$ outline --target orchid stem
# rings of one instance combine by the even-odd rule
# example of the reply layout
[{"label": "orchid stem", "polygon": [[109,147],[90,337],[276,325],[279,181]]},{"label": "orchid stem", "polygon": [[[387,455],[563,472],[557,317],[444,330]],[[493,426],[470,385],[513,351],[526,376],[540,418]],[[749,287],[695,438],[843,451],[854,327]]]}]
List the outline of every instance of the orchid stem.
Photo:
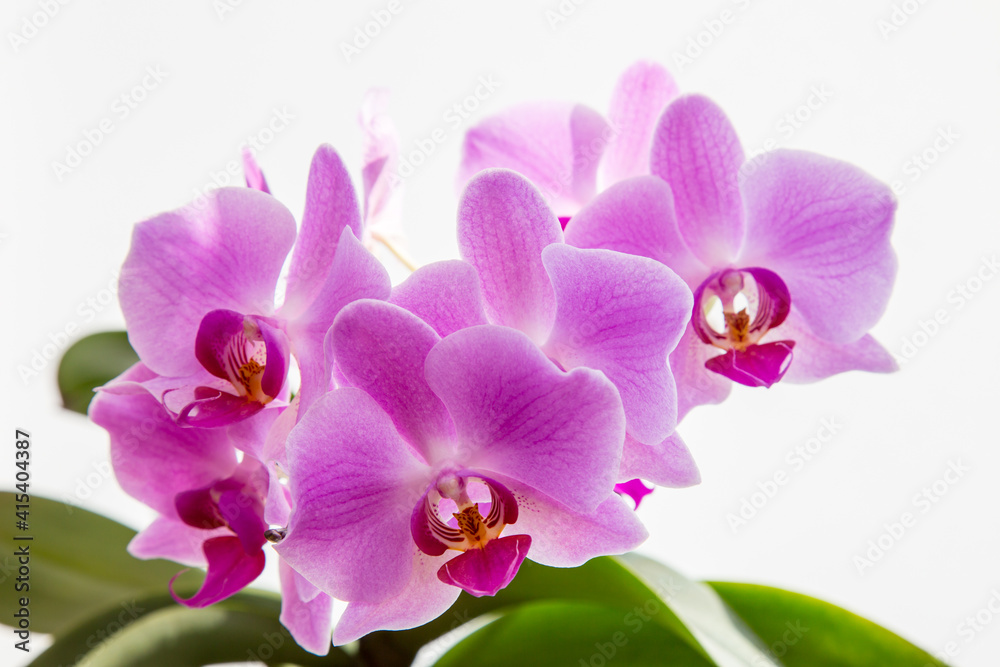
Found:
[{"label": "orchid stem", "polygon": [[372,231],[372,239],[379,242],[391,252],[410,272],[414,272],[419,268],[413,259],[401,248],[396,245],[389,239],[376,231]]}]

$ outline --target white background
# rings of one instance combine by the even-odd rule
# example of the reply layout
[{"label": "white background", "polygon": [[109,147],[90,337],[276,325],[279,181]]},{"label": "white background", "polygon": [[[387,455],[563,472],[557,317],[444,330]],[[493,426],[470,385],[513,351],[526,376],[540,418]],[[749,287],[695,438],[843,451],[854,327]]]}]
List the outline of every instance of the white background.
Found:
[{"label": "white background", "polygon": [[[673,71],[683,91],[705,92],[727,111],[750,154],[770,140],[851,161],[885,181],[903,183],[893,241],[901,262],[895,292],[874,335],[902,358],[906,339],[920,346],[893,376],[849,373],[815,385],[736,390],[723,406],[697,408],[680,427],[701,468],[704,483],[692,490],[659,490],[639,511],[653,534],[642,550],[697,578],[760,582],[809,593],[869,617],[936,653],[955,642],[954,665],[995,665],[1000,651],[1000,618],[971,633],[959,625],[982,610],[1000,586],[1000,526],[997,519],[998,279],[975,283],[1000,249],[997,200],[998,96],[1000,4],[979,0],[898,3],[897,30],[886,32],[895,8],[891,1],[584,2],[553,27],[558,2],[409,2],[350,63],[339,46],[388,2],[339,3],[246,1],[222,13],[209,2],[69,2],[16,49],[9,39],[40,11],[39,0],[6,0],[0,22],[0,133],[0,273],[4,297],[2,401],[6,434],[21,427],[33,432],[33,490],[72,501],[141,528],[150,514],[98,473],[107,456],[107,434],[81,417],[60,411],[53,364],[25,380],[17,370],[69,325],[80,327],[71,338],[124,325],[117,303],[107,304],[135,222],[190,201],[282,108],[295,117],[257,156],[276,196],[301,215],[309,157],[320,142],[332,142],[360,181],[361,140],[355,117],[365,89],[376,84],[392,89],[391,112],[406,150],[441,126],[447,138],[406,183],[405,222],[412,253],[420,264],[456,256],[454,181],[463,131],[446,124],[443,114],[474,92],[479,77],[491,76],[502,85],[471,114],[470,123],[518,102],[549,97],[579,101],[605,112],[617,75],[637,58],[657,59]],[[790,478],[747,524],[734,532],[726,517],[778,470]],[[853,560],[908,510],[917,520],[877,563],[861,573]],[[114,131],[60,181],[52,166],[106,117]],[[825,417],[843,426],[812,460],[797,470],[785,455],[815,436]],[[969,469],[926,513],[913,498],[943,476],[952,461]],[[167,74],[124,119],[112,104],[142,82],[147,66]],[[792,133],[781,121],[808,101],[815,86],[831,93]],[[683,66],[674,58],[698,38],[706,46]],[[2,447],[10,456],[0,487],[13,486],[13,444]],[[934,137],[949,130],[958,138],[938,153]],[[946,320],[929,336],[919,334],[939,310]],[[935,163],[922,170],[911,159],[926,150]],[[953,290],[965,284],[979,290],[969,300]],[[713,25],[725,9],[731,22]],[[4,638],[5,661],[14,653]],[[393,264],[395,281],[406,274]]]}]

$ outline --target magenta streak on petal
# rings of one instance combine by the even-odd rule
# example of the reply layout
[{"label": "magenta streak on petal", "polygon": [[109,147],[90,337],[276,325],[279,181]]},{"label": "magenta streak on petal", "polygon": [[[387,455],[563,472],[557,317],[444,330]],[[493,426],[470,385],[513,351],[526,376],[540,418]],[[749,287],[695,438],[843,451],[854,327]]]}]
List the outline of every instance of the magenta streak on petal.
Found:
[{"label": "magenta streak on petal", "polygon": [[178,493],[175,499],[175,505],[179,516],[184,523],[193,527],[206,530],[226,526],[226,521],[220,513],[218,505],[212,497],[212,486],[199,489]]},{"label": "magenta streak on petal", "polygon": [[192,598],[182,599],[173,590],[174,583],[180,573],[170,581],[170,592],[175,601],[188,607],[199,608],[208,606],[224,599],[240,591],[258,577],[265,567],[265,553],[259,549],[250,554],[245,551],[238,537],[214,537],[204,543],[203,548],[208,565],[206,577],[200,590]]},{"label": "magenta streak on petal", "polygon": [[648,487],[639,479],[633,479],[627,482],[616,484],[613,490],[620,495],[627,496],[631,498],[637,510],[644,497],[652,493],[655,487]]},{"label": "magenta streak on petal", "polygon": [[570,216],[559,216],[558,219],[563,230],[565,230],[571,218]]},{"label": "magenta streak on petal", "polygon": [[211,428],[227,426],[248,418],[265,408],[261,403],[206,387],[196,387],[195,392],[196,399],[185,406],[177,415],[176,422],[181,426],[188,427]]},{"label": "magenta streak on petal", "polygon": [[251,188],[265,193],[271,194],[265,178],[250,148],[244,145],[242,152],[242,156],[245,178],[247,186]]},{"label": "magenta streak on petal", "polygon": [[459,587],[475,597],[493,596],[511,582],[528,552],[531,542],[530,535],[517,535],[490,541],[483,549],[471,549],[445,563],[438,571],[438,578],[444,583]]},{"label": "magenta streak on petal", "polygon": [[705,367],[745,386],[755,387],[759,386],[768,387],[779,381],[788,369],[791,363],[794,341],[787,340],[758,345],[751,345],[745,350],[729,350],[725,354],[714,357],[706,361]]},{"label": "magenta streak on petal", "polygon": [[242,363],[246,362],[246,349],[248,345],[245,335],[245,315],[231,310],[220,309],[212,311],[205,315],[200,324],[195,341],[195,355],[204,368],[212,375],[231,382],[235,382],[234,374]]},{"label": "magenta streak on petal", "polygon": [[255,551],[260,550],[266,541],[264,534],[268,527],[263,520],[263,504],[260,498],[246,492],[241,488],[232,488],[222,492],[219,499],[219,510],[226,520],[231,530],[239,537],[245,552],[250,555]]}]

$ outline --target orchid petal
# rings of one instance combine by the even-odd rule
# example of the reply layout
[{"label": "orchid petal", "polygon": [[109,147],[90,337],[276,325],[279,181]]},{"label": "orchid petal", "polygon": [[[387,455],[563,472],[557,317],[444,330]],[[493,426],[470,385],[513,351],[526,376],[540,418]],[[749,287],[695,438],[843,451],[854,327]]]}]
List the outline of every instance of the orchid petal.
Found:
[{"label": "orchid petal", "polygon": [[620,77],[613,93],[608,118],[613,134],[601,166],[602,182],[608,185],[630,177],[649,173],[649,158],[653,134],[657,121],[668,103],[678,95],[678,87],[670,73],[660,64],[647,61],[639,61],[628,68]]},{"label": "orchid petal", "polygon": [[481,326],[461,330],[439,342],[426,357],[427,382],[449,410],[462,446],[459,462],[471,469],[498,472],[531,486],[579,511],[591,511],[606,498],[615,482],[624,439],[624,418],[618,393],[602,373],[582,367],[564,374],[524,334],[504,327]]},{"label": "orchid petal", "polygon": [[349,303],[362,298],[386,299],[389,295],[391,288],[389,276],[385,269],[371,253],[367,251],[348,227],[342,231],[333,262],[324,285],[308,310],[295,320],[289,323],[289,332],[293,340],[302,380],[300,392],[300,413],[304,414],[313,401],[329,389],[330,382],[324,350],[324,340],[339,311]]},{"label": "orchid petal", "polygon": [[551,327],[555,313],[555,295],[541,260],[541,251],[550,244],[562,241],[562,231],[558,221],[537,190],[523,177],[512,171],[496,169],[482,172],[470,181],[461,198],[458,227],[460,253],[478,272],[486,312],[491,322],[520,329],[538,343],[544,342]]},{"label": "orchid petal", "polygon": [[264,315],[272,314],[275,289],[282,265],[295,237],[294,219],[285,207],[270,196],[248,188],[222,188],[211,193],[205,210],[190,207],[161,215],[136,225],[129,254],[125,261],[119,283],[119,296],[131,344],[146,364],[160,375],[177,377],[193,374],[199,367],[193,346],[202,318],[212,310],[221,309]]},{"label": "orchid petal", "polygon": [[202,567],[207,564],[202,546],[206,540],[222,536],[231,536],[231,531],[224,527],[211,530],[206,530],[193,527],[171,517],[160,516],[148,526],[133,537],[127,548],[129,554],[138,559],[167,559],[192,567]]},{"label": "orchid petal", "polygon": [[379,602],[398,594],[410,581],[413,545],[409,524],[410,514],[429,479],[429,470],[421,464],[397,433],[388,415],[364,392],[351,388],[334,390],[317,400],[288,436],[288,450],[290,485],[294,506],[286,538],[274,547],[291,566],[327,594],[342,600]]},{"label": "orchid petal", "polygon": [[702,342],[689,323],[676,349],[670,354],[669,363],[676,381],[678,400],[678,422],[680,422],[693,407],[705,404],[719,404],[727,398],[731,390],[731,382],[722,376],[706,369],[705,364],[719,349]]},{"label": "orchid petal", "polygon": [[175,601],[190,608],[203,608],[220,601],[240,591],[257,578],[264,569],[266,555],[259,549],[251,554],[245,552],[238,537],[216,537],[205,541],[203,548],[208,565],[205,579],[199,591],[192,597],[185,599],[179,597],[173,590],[173,583],[177,577],[170,581],[170,592]]},{"label": "orchid petal", "polygon": [[305,211],[303,215],[301,231],[293,252],[288,277],[285,302],[282,311],[286,318],[293,319],[300,315],[318,296],[326,281],[343,231],[349,227],[356,238],[361,238],[363,228],[357,198],[347,170],[336,151],[325,143],[318,148],[312,160],[307,186]]},{"label": "orchid petal", "polygon": [[410,562],[406,569],[412,573],[404,589],[392,598],[379,602],[350,602],[333,632],[333,643],[339,646],[356,640],[365,635],[378,630],[403,630],[423,625],[444,613],[456,600],[461,592],[460,588],[445,584],[438,579],[437,572],[446,561],[453,557],[452,553],[434,557],[426,555],[412,546]]},{"label": "orchid petal", "polygon": [[401,182],[397,174],[399,159],[399,140],[394,126],[387,113],[389,90],[376,88],[368,91],[364,96],[359,114],[359,120],[363,133],[364,160],[362,169],[364,212],[365,225],[369,227],[374,224],[382,227],[397,228],[401,220],[400,208]]},{"label": "orchid petal", "polygon": [[618,479],[624,481],[636,478],[642,478],[658,486],[674,488],[682,488],[692,486],[700,482],[700,474],[694,459],[680,436],[675,433],[654,446],[644,444],[628,436],[624,448]]},{"label": "orchid petal", "polygon": [[[90,405],[90,418],[108,431],[111,439],[111,458],[117,479],[126,492],[166,516],[177,518],[174,497],[180,491],[204,487],[231,474],[237,463],[234,449],[229,443],[224,431],[183,428],[175,424],[163,406],[147,393],[119,395],[99,392]],[[153,374],[143,364],[136,364],[118,379],[129,382],[141,382]]]},{"label": "orchid petal", "polygon": [[348,305],[337,318],[332,330],[333,353],[338,367],[352,385],[367,392],[392,419],[400,435],[426,459],[436,446],[451,442],[454,437],[454,427],[443,403],[431,390],[424,376],[424,363],[428,353],[440,340],[434,330],[415,315],[397,306],[382,301],[361,300]]},{"label": "orchid petal", "polygon": [[483,309],[478,276],[475,269],[464,261],[451,260],[432,263],[419,269],[403,282],[393,288],[389,301],[415,314],[432,327],[442,337],[464,328],[488,323]]},{"label": "orchid petal", "polygon": [[651,259],[605,250],[580,250],[564,244],[552,244],[543,251],[543,261],[556,292],[558,308],[551,336],[544,349],[566,369],[586,367],[602,371],[619,391],[625,412],[628,433],[641,442],[649,444],[659,443],[673,431],[676,425],[676,390],[668,359],[684,331],[692,311],[692,295],[685,283],[667,267]]},{"label": "orchid petal", "polygon": [[856,167],[834,159],[802,151],[780,150],[762,156],[742,185],[747,209],[748,240],[739,262],[765,266],[779,274],[789,287],[793,303],[815,336],[834,343],[850,343],[860,338],[879,320],[886,307],[895,276],[897,262],[889,241],[896,203],[890,188]]},{"label": "orchid petal", "polygon": [[529,556],[532,561],[554,567],[576,567],[597,556],[621,554],[635,549],[648,537],[648,533],[631,508],[608,486],[604,497],[592,512],[578,512],[531,487],[503,477],[498,476],[499,481],[509,487],[516,497],[520,510],[517,522],[505,527],[504,536],[530,535],[532,539]]},{"label": "orchid petal", "polygon": [[734,130],[727,117],[715,103],[702,95],[684,95],[670,103],[659,122],[653,138],[650,167],[652,173],[659,176],[669,184],[673,193],[679,229],[695,256],[708,266],[722,266],[730,263],[739,251],[744,238],[744,214],[739,185],[739,170],[744,161],[744,153]]},{"label": "orchid petal", "polygon": [[259,165],[256,160],[253,152],[250,148],[245,146],[242,151],[242,158],[246,184],[250,188],[269,194],[271,194],[263,173]]},{"label": "orchid petal", "polygon": [[545,198],[561,215],[571,215],[595,194],[597,168],[608,140],[609,127],[599,113],[585,106],[558,102],[543,102],[518,106],[486,119],[467,132],[462,147],[463,158],[459,173],[459,183],[464,184],[483,170],[495,168],[513,169],[537,186]]},{"label": "orchid petal", "polygon": [[572,218],[566,229],[566,243],[581,248],[602,248],[651,258],[664,264],[691,284],[698,284],[710,270],[692,254],[680,232],[675,214],[670,186],[657,176],[639,176],[615,184],[600,194]]},{"label": "orchid petal", "polygon": [[[279,620],[289,631],[297,643],[305,649],[317,655],[325,655],[330,651],[331,640],[332,599],[314,587],[283,560],[279,560],[279,574],[282,596],[282,602]],[[305,597],[301,591],[308,591]]]},{"label": "orchid petal", "polygon": [[800,314],[793,308],[791,314],[782,326],[773,332],[774,337],[786,338],[795,341],[795,355],[792,363],[783,379],[784,382],[807,383],[826,378],[836,374],[853,370],[881,373],[890,373],[899,369],[894,357],[870,335],[866,335],[854,342],[843,344],[830,343],[812,334]]}]

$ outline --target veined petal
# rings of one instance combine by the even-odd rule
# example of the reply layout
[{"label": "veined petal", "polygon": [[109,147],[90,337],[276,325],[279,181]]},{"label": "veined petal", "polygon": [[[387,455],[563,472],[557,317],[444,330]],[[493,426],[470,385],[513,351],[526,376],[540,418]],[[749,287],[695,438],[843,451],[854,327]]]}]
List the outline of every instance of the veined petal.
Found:
[{"label": "veined petal", "polygon": [[462,591],[457,587],[445,584],[438,579],[437,573],[441,566],[455,555],[453,551],[441,556],[428,556],[414,546],[411,550],[411,561],[406,568],[411,574],[405,586],[397,595],[379,602],[350,602],[333,632],[333,644],[339,646],[356,640],[365,635],[378,630],[403,630],[423,625],[444,613],[456,600]]},{"label": "veined petal", "polygon": [[193,567],[202,567],[207,564],[202,546],[206,540],[222,536],[230,536],[231,532],[225,527],[209,530],[195,528],[175,518],[160,516],[144,529],[134,536],[127,547],[128,553],[137,558],[145,560],[163,558]]},{"label": "veined petal", "polygon": [[605,498],[590,512],[578,512],[533,488],[510,479],[498,476],[498,480],[509,487],[516,497],[520,512],[517,522],[508,526],[504,532],[505,536],[530,535],[532,539],[529,557],[534,562],[555,567],[576,567],[597,556],[621,554],[635,549],[648,537],[648,533],[631,508],[609,486]]},{"label": "veined petal", "polygon": [[299,316],[316,298],[326,281],[338,244],[344,230],[350,228],[356,238],[361,238],[363,228],[357,198],[347,170],[336,151],[325,143],[317,149],[311,164],[307,187],[305,211],[303,215],[301,232],[292,254],[285,299],[282,311],[286,318],[293,319]]},{"label": "veined petal", "polygon": [[731,382],[722,376],[705,368],[706,361],[717,353],[718,349],[704,343],[689,324],[676,348],[670,355],[669,363],[674,375],[678,396],[678,423],[694,406],[720,403],[727,398],[731,390]]},{"label": "veined petal", "polygon": [[458,226],[460,255],[478,271],[486,313],[492,322],[519,329],[541,344],[546,339],[555,315],[555,295],[541,260],[541,251],[550,244],[562,241],[563,234],[560,224],[539,193],[524,177],[512,171],[493,169],[481,173],[470,181],[461,197]]},{"label": "veined petal", "polygon": [[739,259],[742,264],[765,266],[780,275],[791,292],[792,302],[815,336],[834,343],[850,343],[860,338],[878,321],[886,307],[895,276],[896,260],[889,242],[896,204],[890,188],[856,167],[834,159],[802,151],[778,150],[760,157],[742,185],[747,209],[747,241]]},{"label": "veined petal", "polygon": [[497,472],[533,487],[580,511],[592,511],[610,492],[616,480],[624,438],[625,421],[618,392],[602,373],[581,367],[568,373],[561,372],[524,334],[505,327],[483,326],[461,330],[439,342],[428,354],[425,366],[428,384],[445,404],[456,426],[459,445],[458,462],[471,469]]},{"label": "veined petal", "polygon": [[558,102],[542,102],[517,106],[484,120],[466,133],[462,148],[463,158],[459,173],[459,183],[464,184],[482,170],[497,168],[513,169],[531,181],[560,215],[571,215],[595,194],[597,168],[611,134],[606,121],[595,111],[582,105]]},{"label": "veined petal", "polygon": [[607,185],[635,176],[649,173],[650,148],[656,123],[668,103],[678,95],[678,86],[670,74],[661,64],[640,60],[628,68],[619,78],[612,96],[608,119],[613,134],[601,166],[602,182]]},{"label": "veined petal", "polygon": [[329,595],[342,600],[380,602],[401,593],[411,578],[413,543],[409,526],[411,512],[429,482],[430,470],[418,460],[397,433],[388,415],[362,390],[348,388],[335,390],[318,399],[288,436],[288,460],[293,509],[286,538],[274,547],[289,565]]},{"label": "veined petal", "polygon": [[651,259],[605,250],[580,250],[565,244],[552,244],[543,251],[543,260],[557,295],[557,313],[551,336],[545,347],[546,351],[566,369],[586,367],[602,371],[618,389],[624,407],[628,434],[647,444],[660,443],[676,426],[676,389],[668,358],[684,331],[692,311],[692,294],[682,279],[662,264]]},{"label": "veined petal", "polygon": [[693,458],[685,444],[678,434],[674,433],[660,443],[652,446],[643,444],[628,436],[624,448],[622,462],[618,479],[622,482],[636,478],[642,478],[658,486],[678,488],[688,487],[700,483],[700,474]]},{"label": "veined petal", "polygon": [[212,310],[224,309],[267,316],[273,312],[275,288],[282,265],[295,237],[295,222],[287,209],[270,196],[249,188],[221,188],[209,195],[207,208],[200,210],[193,206],[161,215],[136,225],[129,254],[124,263],[119,283],[119,296],[131,344],[146,364],[160,375],[176,377],[190,375],[200,368],[194,353],[194,340],[203,317]]},{"label": "veined petal", "polygon": [[331,645],[332,598],[317,589],[295,571],[283,560],[279,559],[279,577],[281,586],[282,602],[279,620],[289,631],[300,646],[317,655],[327,655]]},{"label": "veined petal", "polygon": [[365,391],[391,418],[401,436],[428,461],[432,453],[452,444],[455,431],[445,406],[431,390],[424,375],[424,363],[428,353],[441,340],[432,328],[415,315],[397,306],[382,301],[361,300],[348,305],[336,319],[332,332],[334,357],[340,370],[351,385]]},{"label": "veined petal", "polygon": [[670,103],[659,122],[654,135],[651,152],[651,172],[666,181],[672,189],[679,228],[689,248],[704,264],[715,267],[728,265],[736,256],[744,239],[744,213],[739,184],[739,170],[744,161],[743,149],[729,120],[716,104],[702,95],[684,95]]},{"label": "veined petal", "polygon": [[328,390],[330,383],[324,351],[324,340],[337,315],[344,306],[358,299],[367,298],[384,299],[389,296],[391,288],[389,276],[385,269],[371,253],[367,251],[349,228],[344,228],[334,256],[332,266],[320,291],[306,312],[288,324],[302,379],[300,394],[300,413],[304,414],[313,401]]},{"label": "veined petal", "polygon": [[205,579],[199,591],[192,598],[182,599],[173,592],[173,582],[176,578],[170,582],[171,595],[176,602],[192,608],[202,608],[220,601],[240,591],[257,578],[263,570],[265,563],[265,554],[259,549],[249,555],[244,550],[238,537],[214,537],[204,543],[203,548],[208,565]]},{"label": "veined petal", "polygon": [[898,370],[898,365],[892,355],[870,335],[866,335],[854,342],[842,344],[831,343],[820,338],[813,334],[794,307],[783,325],[773,332],[774,338],[785,338],[795,341],[794,359],[782,381],[796,383],[807,383],[826,378],[839,373],[854,370],[881,373],[888,373]]},{"label": "veined petal", "polygon": [[468,263],[457,260],[450,260],[433,263],[420,268],[404,281],[393,288],[389,301],[415,314],[432,327],[442,337],[464,328],[488,323],[483,308],[478,276],[475,269]]},{"label": "veined petal", "polygon": [[[117,479],[126,492],[166,516],[178,518],[173,497],[180,491],[204,487],[216,480],[230,475],[237,465],[235,451],[223,430],[189,429],[178,426],[160,403],[147,393],[117,395],[100,391],[91,403],[89,414],[94,422],[108,431],[111,439],[111,458]],[[140,363],[132,367],[115,381],[142,382],[154,375]]]},{"label": "veined petal", "polygon": [[566,243],[581,248],[602,248],[650,258],[663,263],[691,284],[698,285],[711,271],[692,254],[680,232],[675,214],[670,186],[657,176],[639,176],[615,184],[600,194],[571,219],[566,228]]}]

